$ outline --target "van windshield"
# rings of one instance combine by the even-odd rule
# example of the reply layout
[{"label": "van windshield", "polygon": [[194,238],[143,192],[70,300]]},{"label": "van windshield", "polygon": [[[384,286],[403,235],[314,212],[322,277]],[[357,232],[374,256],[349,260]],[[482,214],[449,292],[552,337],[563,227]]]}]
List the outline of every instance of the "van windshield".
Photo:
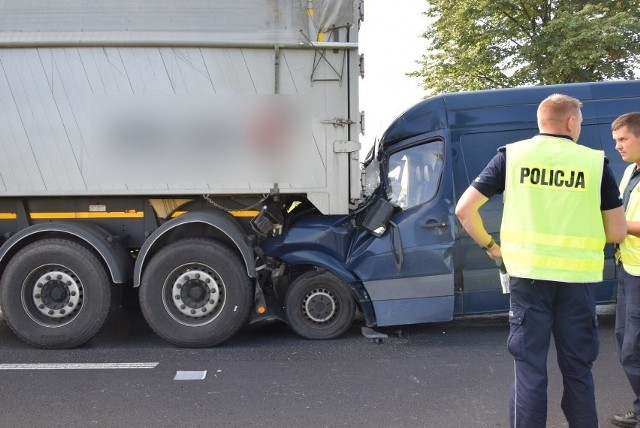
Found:
[{"label": "van windshield", "polygon": [[380,162],[376,159],[372,159],[366,166],[364,169],[363,186],[363,195],[366,197],[372,195],[375,190],[377,189],[381,182],[380,166]]}]

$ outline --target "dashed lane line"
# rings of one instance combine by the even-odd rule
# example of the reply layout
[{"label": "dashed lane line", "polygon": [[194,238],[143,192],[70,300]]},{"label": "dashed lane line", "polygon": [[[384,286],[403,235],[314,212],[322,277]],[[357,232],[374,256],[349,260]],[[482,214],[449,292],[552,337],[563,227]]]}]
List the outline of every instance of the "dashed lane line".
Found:
[{"label": "dashed lane line", "polygon": [[0,370],[89,370],[112,369],[154,369],[159,363],[157,362],[140,362],[136,363],[51,363],[19,364],[0,364]]}]

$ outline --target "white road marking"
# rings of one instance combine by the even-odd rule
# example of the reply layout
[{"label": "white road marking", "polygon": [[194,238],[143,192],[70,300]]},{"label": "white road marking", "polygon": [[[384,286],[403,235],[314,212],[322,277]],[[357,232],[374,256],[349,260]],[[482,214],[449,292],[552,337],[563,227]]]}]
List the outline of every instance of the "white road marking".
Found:
[{"label": "white road marking", "polygon": [[201,380],[205,379],[207,373],[206,369],[205,371],[177,371],[174,380]]},{"label": "white road marking", "polygon": [[156,362],[142,362],[140,363],[45,363],[23,364],[0,364],[0,370],[79,370],[114,369],[151,369],[156,367],[160,363]]}]

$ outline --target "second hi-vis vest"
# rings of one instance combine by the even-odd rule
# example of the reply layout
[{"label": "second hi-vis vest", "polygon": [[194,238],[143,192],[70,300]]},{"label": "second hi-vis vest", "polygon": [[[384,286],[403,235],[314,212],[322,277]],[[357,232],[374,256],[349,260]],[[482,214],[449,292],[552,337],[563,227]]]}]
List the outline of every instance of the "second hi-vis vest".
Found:
[{"label": "second hi-vis vest", "polygon": [[[627,234],[624,241],[620,244],[619,253],[625,271],[630,274],[636,276],[640,276],[640,237]],[[640,221],[640,185],[637,185],[630,194],[625,213],[626,221]],[[632,175],[635,164],[631,164],[625,170],[619,188],[622,195]]]},{"label": "second hi-vis vest", "polygon": [[510,275],[525,278],[575,283],[586,282],[598,282],[602,280],[604,264],[604,248],[606,240],[600,207],[600,192],[604,158],[604,153],[577,144],[566,138],[539,135],[531,139],[506,145],[506,177],[504,197],[504,210],[500,236],[504,263]]}]

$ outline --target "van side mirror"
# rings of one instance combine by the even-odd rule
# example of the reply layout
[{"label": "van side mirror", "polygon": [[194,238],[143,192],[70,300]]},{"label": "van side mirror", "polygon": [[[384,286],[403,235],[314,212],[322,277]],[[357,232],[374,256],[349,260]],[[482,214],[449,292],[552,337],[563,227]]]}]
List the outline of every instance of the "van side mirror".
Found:
[{"label": "van side mirror", "polygon": [[372,205],[363,222],[362,226],[375,236],[379,237],[383,235],[395,210],[395,206],[385,199],[384,198],[380,198]]}]

